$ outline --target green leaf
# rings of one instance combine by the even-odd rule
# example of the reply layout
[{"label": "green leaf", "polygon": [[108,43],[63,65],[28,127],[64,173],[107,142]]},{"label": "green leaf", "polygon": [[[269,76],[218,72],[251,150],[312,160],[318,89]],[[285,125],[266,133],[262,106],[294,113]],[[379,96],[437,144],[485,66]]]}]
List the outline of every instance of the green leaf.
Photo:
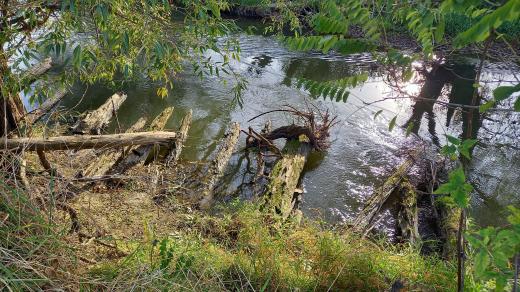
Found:
[{"label": "green leaf", "polygon": [[520,91],[520,84],[519,84],[515,86],[500,86],[496,88],[493,91],[493,97],[494,97],[496,101],[501,101],[509,97],[514,93],[518,91]]},{"label": "green leaf", "polygon": [[520,112],[520,97],[518,97],[514,104],[514,110],[518,112]]},{"label": "green leaf", "polygon": [[460,139],[457,138],[450,135],[446,135],[447,140],[451,143],[455,145],[460,145],[461,143]]},{"label": "green leaf", "polygon": [[475,257],[475,271],[478,276],[482,276],[484,274],[490,263],[490,257],[487,251],[485,250],[481,250]]},{"label": "green leaf", "polygon": [[375,120],[383,111],[384,110],[379,110],[374,114],[373,119]]},{"label": "green leaf", "polygon": [[411,133],[414,127],[414,123],[413,122],[409,122],[411,123],[408,123],[408,125],[406,129],[406,137],[408,137]]},{"label": "green leaf", "polygon": [[393,117],[389,124],[389,127],[388,128],[390,132],[393,130],[396,124],[396,122],[397,116]]}]

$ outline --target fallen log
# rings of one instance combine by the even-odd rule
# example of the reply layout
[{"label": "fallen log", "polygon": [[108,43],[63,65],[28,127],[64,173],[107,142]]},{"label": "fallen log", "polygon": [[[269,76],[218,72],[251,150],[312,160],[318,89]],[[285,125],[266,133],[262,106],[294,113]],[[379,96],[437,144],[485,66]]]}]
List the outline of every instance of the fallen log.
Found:
[{"label": "fallen log", "polygon": [[[126,155],[118,160],[110,169],[106,174],[122,174],[131,168],[137,165],[145,162],[150,155],[154,155],[155,151],[153,150],[157,149],[158,145],[153,145],[153,143],[150,143],[146,145],[135,146],[125,150]],[[158,116],[153,120],[148,129],[151,131],[155,131],[162,130],[171,116],[173,112],[174,107],[168,107]],[[176,141],[170,140],[170,144],[161,143],[161,145],[166,146],[170,145]],[[177,132],[175,138],[178,139],[179,137]]]},{"label": "fallen log", "polygon": [[418,151],[414,151],[411,156],[404,161],[383,184],[382,186],[377,189],[374,193],[367,201],[361,212],[352,223],[353,228],[365,234],[367,230],[369,230],[375,218],[392,193],[393,193],[400,187],[406,176],[412,167],[418,154]]},{"label": "fallen log", "polygon": [[237,144],[240,132],[240,127],[238,123],[235,122],[231,124],[230,128],[223,138],[219,146],[215,157],[209,166],[202,182],[202,187],[199,192],[202,198],[199,202],[199,206],[201,209],[205,209],[209,208],[213,200],[213,190],[220,179],[221,178],[236,145]]},{"label": "fallen log", "polygon": [[187,138],[187,134],[189,130],[191,124],[192,118],[192,110],[188,110],[190,111],[182,118],[181,124],[178,131],[179,137],[174,144],[170,146],[169,154],[167,155],[165,160],[168,165],[175,165],[180,156],[182,149]]},{"label": "fallen log", "polygon": [[[89,177],[102,176],[108,174],[109,171],[120,158],[126,153],[128,153],[128,150],[120,149],[118,150],[114,149],[114,150],[103,153],[84,170],[79,177],[87,176]],[[133,133],[142,130],[144,127],[146,122],[146,118],[141,118],[128,129],[124,133]]]},{"label": "fallen log", "polygon": [[280,216],[283,222],[289,217],[295,206],[294,196],[297,190],[299,180],[308,156],[312,149],[312,147],[305,136],[301,136],[298,140],[294,139],[288,140],[282,152],[282,157],[278,159],[273,167],[269,176],[269,182],[263,197],[263,202],[261,205],[261,209]]},{"label": "fallen log", "polygon": [[164,145],[168,145],[174,141],[177,137],[177,133],[173,132],[157,131],[155,132],[145,132],[118,134],[102,135],[85,135],[63,136],[58,136],[46,138],[20,138],[8,139],[4,137],[0,139],[0,151],[19,149],[24,149],[27,151],[36,151],[40,150],[47,151],[52,150],[91,149],[112,148],[136,145],[150,145],[155,144]]},{"label": "fallen log", "polygon": [[26,123],[30,125],[35,123],[37,122],[48,112],[66,95],[67,91],[66,89],[59,89],[49,98],[44,101],[38,108],[31,112],[26,115],[25,119]]},{"label": "fallen log", "polygon": [[87,114],[84,118],[79,121],[73,126],[71,128],[71,132],[74,134],[95,134],[99,135],[103,129],[108,125],[113,116],[115,116],[117,111],[126,99],[128,95],[124,94],[116,93],[109,98],[105,103],[95,110]]},{"label": "fallen log", "polygon": [[42,75],[48,71],[52,66],[52,59],[49,57],[34,65],[22,74],[23,78],[29,81],[28,82],[28,83],[32,83]]}]

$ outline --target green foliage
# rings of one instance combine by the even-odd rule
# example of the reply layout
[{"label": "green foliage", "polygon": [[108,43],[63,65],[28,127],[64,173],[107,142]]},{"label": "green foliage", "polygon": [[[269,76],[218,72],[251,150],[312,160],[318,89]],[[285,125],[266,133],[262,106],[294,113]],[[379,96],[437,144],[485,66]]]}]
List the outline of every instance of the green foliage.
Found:
[{"label": "green foliage", "polygon": [[[128,81],[143,78],[147,78],[159,84],[158,95],[162,97],[167,95],[167,89],[172,87],[172,78],[183,69],[183,65],[188,62],[198,63],[207,50],[211,50],[224,57],[237,56],[238,44],[230,37],[223,46],[217,46],[218,37],[231,34],[237,30],[233,22],[221,18],[220,11],[228,9],[228,2],[219,0],[203,1],[180,1],[174,5],[167,1],[121,1],[88,1],[72,0],[62,2],[61,6],[50,5],[45,1],[32,1],[20,8],[9,3],[5,12],[12,23],[7,29],[0,30],[0,42],[5,48],[0,53],[9,59],[17,54],[16,60],[3,75],[9,76],[2,85],[2,91],[13,93],[29,90],[34,80],[13,73],[20,69],[20,65],[27,67],[36,60],[50,56],[65,64],[63,74],[49,82],[54,84],[58,81],[64,84],[70,84],[79,80],[88,83],[102,82],[119,87]],[[200,66],[207,75],[220,74],[230,64],[226,62],[214,63]],[[34,27],[19,26],[14,20],[26,20],[36,17]],[[42,27],[47,28],[29,39],[23,36]],[[59,17],[53,18],[50,22],[47,14],[59,13]],[[183,17],[183,23],[173,18],[179,16]],[[40,82],[41,86],[46,86],[46,82]]]},{"label": "green foliage", "polygon": [[363,83],[368,79],[368,74],[362,74],[358,75],[352,76],[336,80],[324,82],[320,82],[302,78],[297,79],[297,88],[306,90],[315,98],[322,97],[325,99],[329,98],[333,100],[346,102],[349,94],[348,88],[351,88]]},{"label": "green foliage", "polygon": [[[376,48],[374,41],[378,40],[380,36],[377,20],[372,17],[368,9],[360,2],[356,0],[343,1],[339,4],[334,1],[330,0],[324,2],[321,6],[319,12],[313,16],[309,24],[318,35],[308,36],[301,36],[297,34],[293,37],[287,37],[283,38],[288,47],[294,50],[306,51],[311,50],[319,50],[326,54],[329,50],[334,50],[342,54],[349,54],[370,51]],[[349,28],[353,25],[357,25],[363,28],[366,38],[364,39],[353,39],[348,37]]]},{"label": "green foliage", "polygon": [[466,179],[463,168],[459,167],[449,173],[449,181],[439,186],[434,192],[434,194],[449,194],[449,197],[443,197],[444,201],[448,203],[453,204],[457,207],[461,208],[465,208],[468,206],[470,193],[474,189],[470,184],[466,183]]},{"label": "green foliage", "polygon": [[444,14],[440,12],[440,10],[436,8],[419,5],[418,6],[410,5],[411,6],[403,7],[396,11],[396,17],[401,23],[406,25],[408,29],[416,38],[421,45],[423,51],[428,58],[432,55],[434,46],[437,43],[442,43],[444,40],[445,25]]},{"label": "green foliage", "polygon": [[473,271],[476,278],[483,282],[494,280],[495,288],[496,291],[504,291],[508,280],[514,277],[514,265],[511,261],[520,253],[520,210],[514,207],[508,207],[511,214],[508,218],[510,226],[502,228],[488,227],[465,235],[473,250],[474,254],[473,263]]},{"label": "green foliage", "polygon": [[471,151],[477,142],[477,140],[473,139],[467,139],[463,141],[457,138],[450,135],[446,135],[447,141],[448,139],[448,144],[441,149],[441,153],[449,157],[453,160],[457,160],[457,157],[462,156],[467,159],[471,159]]},{"label": "green foliage", "polygon": [[[510,0],[495,10],[483,10],[482,13],[489,12],[488,14],[483,17],[469,29],[459,34],[454,40],[454,45],[459,48],[468,45],[468,44],[481,42],[487,39],[492,31],[500,27],[504,22],[516,20],[520,17],[520,1],[516,0]],[[445,5],[445,9],[449,9],[451,5]]]},{"label": "green foliage", "polygon": [[[502,101],[510,97],[515,93],[520,91],[520,84],[515,85],[517,86],[501,86],[496,88],[493,92],[493,98],[480,106],[479,111],[481,112],[485,112],[491,108],[497,103]],[[520,97],[517,97],[516,101],[514,104],[514,110],[516,111],[520,111]]]}]

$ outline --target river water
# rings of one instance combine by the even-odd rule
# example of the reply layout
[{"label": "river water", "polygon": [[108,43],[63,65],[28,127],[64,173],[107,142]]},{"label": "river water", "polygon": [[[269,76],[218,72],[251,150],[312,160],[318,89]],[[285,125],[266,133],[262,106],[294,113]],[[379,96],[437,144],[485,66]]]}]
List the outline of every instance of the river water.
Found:
[{"label": "river water", "polygon": [[[337,116],[340,121],[331,132],[331,147],[324,153],[312,155],[303,178],[303,200],[301,207],[306,216],[322,218],[329,222],[348,222],[358,213],[366,199],[383,180],[385,176],[405,158],[404,151],[425,141],[432,147],[445,144],[444,134],[460,135],[468,117],[459,110],[449,110],[442,105],[409,99],[389,99],[367,106],[362,106],[366,103],[403,95],[387,82],[388,74],[367,54],[344,56],[289,52],[273,37],[254,35],[240,35],[241,61],[232,63],[233,68],[250,82],[243,96],[243,108],[234,103],[229,85],[224,85],[222,79],[232,79],[225,76],[200,79],[194,76],[189,69],[178,75],[168,97],[163,99],[156,96],[156,86],[146,81],[133,83],[124,90],[129,96],[117,115],[121,128],[126,128],[142,116],[155,117],[165,106],[175,106],[174,117],[166,127],[176,129],[185,112],[193,109],[193,123],[182,156],[184,160],[203,160],[209,157],[231,121],[239,122],[243,130],[251,126],[259,131],[269,118],[275,127],[292,123],[292,117],[282,113],[273,113],[248,122],[250,118],[264,112],[290,105],[303,109],[310,103]],[[470,167],[471,179],[479,191],[472,199],[472,212],[477,223],[484,225],[502,223],[504,206],[520,204],[520,163],[518,114],[498,112],[488,116],[482,123],[478,122],[477,133],[485,145],[475,149],[473,162]],[[450,64],[425,77],[418,74],[408,83],[400,84],[401,91],[440,101],[467,104],[471,99],[477,61],[468,57],[451,58]],[[311,98],[308,93],[294,87],[296,77],[322,81],[351,76],[363,72],[369,72],[369,81],[351,90],[347,103]],[[74,93],[61,103],[62,107],[82,111],[96,108],[113,93],[112,89],[100,86],[91,86],[84,96],[84,87],[75,88]],[[510,65],[498,63],[485,63],[483,80],[514,80],[514,74],[520,71]],[[242,135],[239,146],[231,161],[225,181],[230,191],[238,185],[245,167],[239,164],[245,139]],[[417,135],[406,136],[403,126],[409,121],[415,121]],[[488,98],[493,87],[506,83],[490,82],[482,97]],[[389,121],[397,115],[397,126],[390,132],[388,128]],[[374,113],[382,109],[384,111],[374,119]]]}]

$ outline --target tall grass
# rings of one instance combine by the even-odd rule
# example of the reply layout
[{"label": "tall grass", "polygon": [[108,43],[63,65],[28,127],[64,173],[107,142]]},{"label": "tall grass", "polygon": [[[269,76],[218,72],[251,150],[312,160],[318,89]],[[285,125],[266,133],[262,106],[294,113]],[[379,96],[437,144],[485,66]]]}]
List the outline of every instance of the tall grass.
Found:
[{"label": "tall grass", "polygon": [[76,276],[70,272],[76,265],[76,258],[72,248],[62,240],[67,231],[67,227],[63,227],[53,224],[52,216],[55,216],[53,206],[39,206],[24,190],[0,180],[0,291],[39,291],[50,288],[63,288],[70,287]]},{"label": "tall grass", "polygon": [[234,290],[272,291],[276,290],[331,291],[378,291],[388,289],[397,282],[410,289],[446,291],[454,290],[456,284],[454,280],[455,271],[452,266],[433,257],[424,259],[411,247],[392,247],[388,245],[375,243],[348,232],[335,232],[321,227],[315,223],[307,223],[301,226],[291,222],[281,229],[273,229],[269,223],[270,219],[261,214],[253,204],[237,204],[218,218],[201,217],[188,228],[192,231],[156,239],[149,233],[144,242],[135,242],[135,251],[123,260],[108,262],[91,270],[89,275],[95,284],[85,284],[85,288],[90,290],[103,289],[131,289],[136,287],[146,290]]},{"label": "tall grass", "polygon": [[300,224],[289,222],[278,228],[273,227],[273,219],[260,212],[255,204],[234,202],[221,210],[218,215],[196,213],[180,226],[172,227],[171,234],[156,236],[153,229],[144,229],[144,238],[123,241],[128,255],[122,258],[100,257],[88,264],[79,262],[84,246],[66,239],[67,228],[53,223],[52,205],[42,209],[21,191],[2,183],[0,207],[0,290],[15,291],[34,291],[48,289],[64,289],[90,291],[108,290],[179,291],[207,290],[212,291],[232,290],[263,291],[283,290],[326,291],[376,291],[385,290],[397,283],[411,290],[426,290],[449,291],[455,289],[453,266],[434,257],[421,257],[415,248],[404,246],[396,247],[388,244],[363,239],[348,231],[334,231],[317,222],[311,221]]}]

